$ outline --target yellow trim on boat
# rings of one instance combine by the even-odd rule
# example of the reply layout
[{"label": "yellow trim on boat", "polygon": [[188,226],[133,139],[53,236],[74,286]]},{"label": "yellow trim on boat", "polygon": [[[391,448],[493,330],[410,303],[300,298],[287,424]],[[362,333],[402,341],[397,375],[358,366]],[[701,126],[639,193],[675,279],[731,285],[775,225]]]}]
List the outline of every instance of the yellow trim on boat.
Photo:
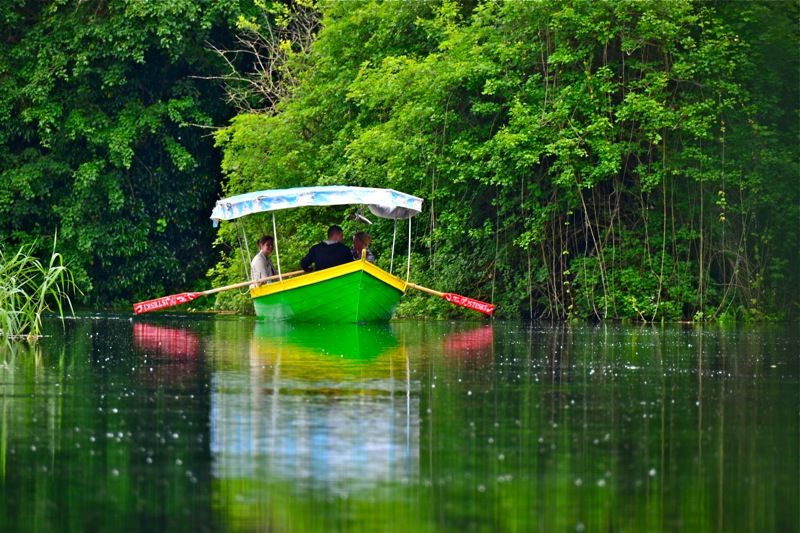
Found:
[{"label": "yellow trim on boat", "polygon": [[355,263],[362,263],[364,271],[379,280],[391,286],[404,293],[406,290],[406,282],[400,278],[378,267],[362,258],[361,260]]},{"label": "yellow trim on boat", "polygon": [[406,282],[400,278],[391,274],[369,262],[363,256],[362,259],[322,270],[271,283],[265,284],[250,290],[251,298],[256,298],[318,283],[360,271],[364,272],[404,293],[406,289]]}]

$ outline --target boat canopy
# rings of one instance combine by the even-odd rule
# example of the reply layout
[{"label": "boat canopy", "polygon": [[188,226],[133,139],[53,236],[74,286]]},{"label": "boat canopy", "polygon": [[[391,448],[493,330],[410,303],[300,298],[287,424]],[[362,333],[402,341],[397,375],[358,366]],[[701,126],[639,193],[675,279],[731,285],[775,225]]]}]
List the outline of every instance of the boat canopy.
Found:
[{"label": "boat canopy", "polygon": [[346,205],[367,205],[372,214],[379,217],[391,219],[409,219],[419,213],[422,207],[422,199],[390,189],[343,186],[318,186],[285,189],[267,190],[248,193],[218,200],[210,216],[215,227],[223,220],[231,220],[244,216],[259,213],[299,207]]}]

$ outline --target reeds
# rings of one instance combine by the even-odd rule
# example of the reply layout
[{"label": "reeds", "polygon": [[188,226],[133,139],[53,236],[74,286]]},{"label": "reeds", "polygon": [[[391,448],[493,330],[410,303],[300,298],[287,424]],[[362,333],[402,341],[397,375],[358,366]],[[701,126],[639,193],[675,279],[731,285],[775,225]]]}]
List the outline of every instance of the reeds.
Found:
[{"label": "reeds", "polygon": [[72,312],[72,304],[68,294],[77,290],[72,274],[64,264],[62,255],[55,251],[55,238],[53,249],[49,262],[46,266],[33,255],[34,244],[21,246],[14,255],[7,255],[0,249],[0,334],[7,345],[13,339],[35,340],[41,335],[42,316],[45,312],[55,310],[63,321],[65,305]]}]

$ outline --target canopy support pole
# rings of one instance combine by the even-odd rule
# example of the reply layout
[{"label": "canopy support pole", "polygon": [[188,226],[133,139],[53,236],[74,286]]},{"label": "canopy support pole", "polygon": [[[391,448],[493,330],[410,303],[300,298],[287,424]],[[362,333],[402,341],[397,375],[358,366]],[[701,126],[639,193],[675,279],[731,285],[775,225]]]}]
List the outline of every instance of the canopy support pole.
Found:
[{"label": "canopy support pole", "polygon": [[[243,262],[243,266],[245,273],[245,278],[250,279],[251,274],[248,270],[248,264],[247,257],[250,257],[249,245],[247,240],[246,233],[237,220],[236,219],[236,224],[237,230],[241,231],[241,236],[239,236],[237,231],[237,238],[238,238]],[[244,247],[242,247],[242,235],[244,239]],[[245,250],[247,255],[245,257]]]},{"label": "canopy support pole", "polygon": [[273,235],[277,266],[278,270],[278,280],[282,281],[280,261],[278,245],[278,238],[277,233],[275,216],[273,211],[272,215]]},{"label": "canopy support pole", "polygon": [[409,216],[408,221],[408,245],[407,260],[407,264],[406,283],[408,283],[410,276],[411,249],[411,219]]},{"label": "canopy support pole", "polygon": [[392,248],[390,264],[390,273],[394,274],[393,273],[393,260],[394,256],[396,239],[397,229],[397,220],[395,217],[394,222],[394,230],[393,235]]}]

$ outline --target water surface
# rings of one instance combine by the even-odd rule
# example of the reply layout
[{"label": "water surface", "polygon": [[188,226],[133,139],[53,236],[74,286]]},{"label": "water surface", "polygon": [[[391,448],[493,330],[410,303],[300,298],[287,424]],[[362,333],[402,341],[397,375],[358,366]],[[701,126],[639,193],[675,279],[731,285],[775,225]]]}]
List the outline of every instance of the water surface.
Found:
[{"label": "water surface", "polygon": [[503,323],[399,322],[384,326],[296,326],[263,324],[250,319],[177,316],[138,318],[100,315],[48,325],[51,335],[33,349],[22,345],[0,353],[0,529],[26,530],[329,531],[662,531],[798,531],[800,460],[800,340],[796,325],[707,330],[688,327],[552,326]]}]

